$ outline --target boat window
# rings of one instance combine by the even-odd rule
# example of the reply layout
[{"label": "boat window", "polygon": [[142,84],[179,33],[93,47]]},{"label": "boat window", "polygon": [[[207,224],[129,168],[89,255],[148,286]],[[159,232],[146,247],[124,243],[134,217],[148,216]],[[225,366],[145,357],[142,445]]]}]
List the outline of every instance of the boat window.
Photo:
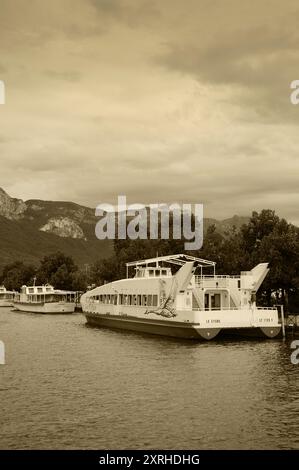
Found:
[{"label": "boat window", "polygon": [[159,305],[158,304],[158,296],[157,295],[153,295],[153,301],[152,305],[155,306]]},{"label": "boat window", "polygon": [[152,295],[148,295],[147,301],[147,305],[150,306],[152,305]]},{"label": "boat window", "polygon": [[167,274],[167,270],[165,269],[164,268],[161,272],[162,275],[166,276]]},{"label": "boat window", "polygon": [[135,305],[133,306],[137,305],[137,296],[136,295],[132,295],[132,305]]},{"label": "boat window", "polygon": [[34,293],[34,288],[29,288],[29,293]]},{"label": "boat window", "polygon": [[143,295],[142,298],[142,304],[143,306],[147,306],[147,295]]},{"label": "boat window", "polygon": [[149,277],[155,276],[154,275],[154,269],[153,271],[152,269],[148,271],[149,275]]},{"label": "boat window", "polygon": [[241,287],[241,280],[238,280],[238,289],[242,288]]},{"label": "boat window", "polygon": [[137,305],[140,306],[141,304],[141,295],[138,295],[137,298]]},{"label": "boat window", "polygon": [[41,293],[43,291],[42,287],[38,287],[37,290],[37,292]]},{"label": "boat window", "polygon": [[160,276],[160,269],[156,269],[155,272],[155,276]]}]

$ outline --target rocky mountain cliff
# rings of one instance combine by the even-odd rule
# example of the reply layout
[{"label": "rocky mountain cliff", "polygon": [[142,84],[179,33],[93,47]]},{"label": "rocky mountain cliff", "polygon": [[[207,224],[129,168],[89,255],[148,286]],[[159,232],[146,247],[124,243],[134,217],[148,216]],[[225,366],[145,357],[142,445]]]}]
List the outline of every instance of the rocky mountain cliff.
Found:
[{"label": "rocky mountain cliff", "polygon": [[[12,198],[0,187],[0,270],[5,264],[18,260],[22,260],[29,263],[37,264],[42,257],[59,250],[73,257],[79,266],[92,263],[97,259],[108,257],[113,253],[113,242],[109,240],[98,240],[95,235],[95,227],[98,220],[95,216],[94,209],[86,207],[70,202],[60,202],[37,200],[22,201],[21,199]],[[215,225],[217,231],[225,235],[234,225],[238,229],[243,224],[248,222],[249,218],[235,216],[221,221],[214,219],[204,219],[204,232],[211,225]]]},{"label": "rocky mountain cliff", "polygon": [[17,220],[21,219],[24,215],[24,213],[26,210],[26,205],[22,200],[14,198],[11,198],[1,187],[0,189],[0,216],[3,216],[11,220]]}]

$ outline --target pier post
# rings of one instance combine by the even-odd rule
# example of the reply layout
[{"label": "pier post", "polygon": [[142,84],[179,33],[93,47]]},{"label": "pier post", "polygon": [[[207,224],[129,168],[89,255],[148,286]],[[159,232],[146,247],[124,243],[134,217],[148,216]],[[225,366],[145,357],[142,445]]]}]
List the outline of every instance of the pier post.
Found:
[{"label": "pier post", "polygon": [[280,305],[281,310],[281,314],[282,330],[282,335],[284,339],[285,337],[285,324],[284,313],[284,309],[283,305]]}]

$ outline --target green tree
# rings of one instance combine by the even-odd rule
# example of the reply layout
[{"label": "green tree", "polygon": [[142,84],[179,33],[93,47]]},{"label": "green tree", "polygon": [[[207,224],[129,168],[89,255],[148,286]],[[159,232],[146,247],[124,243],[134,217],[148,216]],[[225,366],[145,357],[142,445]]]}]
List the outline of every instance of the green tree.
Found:
[{"label": "green tree", "polygon": [[272,302],[283,303],[287,311],[289,307],[289,296],[296,293],[298,288],[299,268],[299,233],[298,228],[289,223],[284,218],[280,219],[273,210],[262,210],[260,213],[254,212],[248,224],[242,227],[241,233],[242,239],[241,244],[247,264],[247,269],[251,269],[256,264],[262,262],[268,262],[270,271],[263,284],[259,292],[259,298],[265,303],[270,306]]},{"label": "green tree", "polygon": [[64,289],[71,290],[73,285],[74,277],[75,273],[79,270],[74,261],[71,257],[67,256],[60,252],[58,252],[51,255],[45,257],[41,260],[40,267],[37,273],[37,283],[48,283],[52,284],[55,288],[60,289]]},{"label": "green tree", "polygon": [[31,265],[27,265],[20,261],[17,261],[4,266],[1,278],[1,283],[9,290],[18,290],[24,285],[32,284],[34,276],[36,272],[36,268]]}]

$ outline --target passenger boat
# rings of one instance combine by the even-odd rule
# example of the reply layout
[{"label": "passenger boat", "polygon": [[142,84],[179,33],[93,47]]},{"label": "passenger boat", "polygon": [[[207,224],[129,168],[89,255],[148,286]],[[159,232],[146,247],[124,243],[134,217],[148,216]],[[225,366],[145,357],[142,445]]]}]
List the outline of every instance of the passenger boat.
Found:
[{"label": "passenger boat", "polygon": [[[165,256],[127,263],[127,278],[108,283],[87,292],[81,298],[81,305],[88,324],[101,327],[110,327],[175,337],[210,340],[216,337],[221,331],[246,335],[254,335],[266,338],[274,338],[280,333],[281,327],[278,310],[274,308],[256,307],[256,293],[268,272],[268,263],[261,263],[250,271],[241,272],[240,276],[216,275],[214,262],[182,254],[169,256]],[[207,268],[213,269],[213,275],[203,275],[203,270]],[[130,278],[129,273],[132,268],[136,268],[134,277]],[[170,265],[177,270],[173,274]]]},{"label": "passenger boat", "polygon": [[60,313],[74,313],[76,302],[76,292],[71,291],[55,290],[52,285],[46,284],[47,285],[35,286],[22,286],[20,294],[16,294],[13,305],[17,310],[27,312],[51,314]]},{"label": "passenger boat", "polygon": [[12,291],[8,291],[4,286],[0,286],[0,307],[9,307],[13,306],[13,302],[16,292]]}]

